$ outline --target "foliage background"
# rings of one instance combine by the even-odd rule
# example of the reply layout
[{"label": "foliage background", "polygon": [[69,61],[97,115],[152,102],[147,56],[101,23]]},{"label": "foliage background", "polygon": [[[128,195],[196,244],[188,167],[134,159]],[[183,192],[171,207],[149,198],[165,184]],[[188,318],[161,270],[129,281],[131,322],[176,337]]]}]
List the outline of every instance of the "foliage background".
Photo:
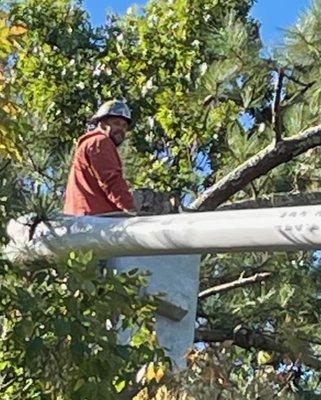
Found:
[{"label": "foliage background", "polygon": [[[198,0],[149,1],[142,15],[133,10],[123,17],[110,15],[103,27],[93,28],[80,1],[2,1],[0,19],[0,71],[1,231],[2,243],[6,242],[5,226],[10,218],[34,211],[39,220],[50,217],[60,210],[73,145],[100,102],[112,97],[126,98],[135,115],[135,127],[123,151],[127,178],[134,188],[148,187],[174,196],[184,205],[274,140],[275,130],[271,114],[276,79],[281,67],[285,70],[281,112],[283,137],[289,137],[320,122],[320,63],[321,3],[317,0],[285,36],[285,45],[268,57],[264,56],[258,23],[248,15],[254,2],[247,0],[238,1]],[[137,294],[145,279],[134,273],[126,276],[97,276],[90,255],[73,254],[65,265],[27,265],[23,268],[1,260],[1,305],[2,325],[0,390],[3,398],[73,399],[128,398],[145,385],[146,389],[139,396],[165,398],[219,398],[223,399],[286,398],[312,398],[318,394],[320,362],[319,265],[313,253],[263,254],[203,255],[201,289],[264,272],[270,273],[270,279],[200,300],[197,323],[200,330],[212,332],[214,339],[201,340],[200,350],[193,350],[188,358],[189,369],[181,374],[168,376],[159,382],[166,360],[156,345],[150,322],[153,308]],[[320,189],[320,155],[317,147],[288,163],[281,165],[238,191],[229,201],[267,197],[276,193],[304,192]],[[125,326],[139,325],[141,329],[131,347],[117,345],[115,328],[105,331],[106,318],[113,322],[122,313]],[[144,377],[137,380],[136,371],[148,364]]]}]

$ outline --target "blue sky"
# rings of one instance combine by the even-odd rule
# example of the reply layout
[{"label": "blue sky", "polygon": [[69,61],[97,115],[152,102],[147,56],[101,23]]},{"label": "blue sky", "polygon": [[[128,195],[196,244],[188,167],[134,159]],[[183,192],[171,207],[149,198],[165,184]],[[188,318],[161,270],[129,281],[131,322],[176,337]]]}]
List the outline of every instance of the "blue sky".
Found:
[{"label": "blue sky", "polygon": [[[267,46],[280,42],[280,39],[282,35],[282,29],[287,27],[295,22],[300,12],[301,12],[310,4],[310,0],[257,0],[251,14],[261,22],[261,33],[264,41]],[[84,3],[92,18],[92,22],[96,25],[102,24],[107,10],[119,13],[123,13],[126,12],[127,8],[135,4],[140,5],[147,3],[143,0],[134,1],[128,0],[85,0]]]},{"label": "blue sky", "polygon": [[253,8],[252,15],[261,22],[261,31],[262,37],[266,45],[271,45],[279,42],[282,35],[282,29],[284,29],[295,23],[298,17],[310,4],[310,0],[257,0],[257,2]]}]

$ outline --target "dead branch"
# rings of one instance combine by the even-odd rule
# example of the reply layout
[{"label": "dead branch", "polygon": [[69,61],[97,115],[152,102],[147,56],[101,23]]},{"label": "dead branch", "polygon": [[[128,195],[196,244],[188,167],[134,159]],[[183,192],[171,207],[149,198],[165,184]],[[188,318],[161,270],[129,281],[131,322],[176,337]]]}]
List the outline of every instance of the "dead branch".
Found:
[{"label": "dead branch", "polygon": [[[195,342],[204,342],[221,343],[227,341],[233,341],[233,344],[248,350],[253,348],[270,352],[275,352],[284,355],[288,355],[295,360],[298,356],[285,344],[280,341],[265,334],[256,332],[244,327],[240,327],[239,329],[218,329],[212,330],[200,329],[195,331]],[[310,355],[308,349],[306,352],[302,353],[300,358],[303,363],[316,370],[321,370],[321,360],[318,359]]]},{"label": "dead branch", "polygon": [[245,278],[240,278],[234,281],[223,284],[209,288],[204,290],[199,293],[198,298],[203,300],[204,299],[210,296],[217,294],[221,294],[234,289],[241,287],[249,286],[250,285],[261,282],[269,278],[272,274],[268,272],[263,272],[265,273],[258,273],[252,276]]},{"label": "dead branch", "polygon": [[284,68],[280,68],[279,71],[278,79],[276,84],[275,91],[274,99],[272,109],[272,122],[275,132],[275,142],[276,144],[282,140],[282,128],[281,107],[281,98],[283,85],[284,73]]},{"label": "dead branch", "polygon": [[190,210],[207,211],[216,209],[221,204],[228,200],[229,198],[255,179],[266,174],[274,168],[304,153],[308,150],[321,145],[321,124],[304,131],[297,135],[289,138],[285,138],[275,145],[271,144],[235,169],[218,182],[209,188],[193,202],[189,208]]}]

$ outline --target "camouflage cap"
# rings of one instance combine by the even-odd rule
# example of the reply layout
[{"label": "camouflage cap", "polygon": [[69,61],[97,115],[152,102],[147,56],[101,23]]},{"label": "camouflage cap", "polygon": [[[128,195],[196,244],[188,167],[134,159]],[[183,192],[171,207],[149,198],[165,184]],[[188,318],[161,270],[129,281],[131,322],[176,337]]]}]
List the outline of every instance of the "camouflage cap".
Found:
[{"label": "camouflage cap", "polygon": [[102,118],[108,116],[115,116],[123,118],[130,124],[132,123],[131,111],[130,110],[126,104],[126,103],[120,100],[111,100],[104,103],[100,106],[98,110],[95,114],[91,119],[92,122],[96,122],[100,120]]}]

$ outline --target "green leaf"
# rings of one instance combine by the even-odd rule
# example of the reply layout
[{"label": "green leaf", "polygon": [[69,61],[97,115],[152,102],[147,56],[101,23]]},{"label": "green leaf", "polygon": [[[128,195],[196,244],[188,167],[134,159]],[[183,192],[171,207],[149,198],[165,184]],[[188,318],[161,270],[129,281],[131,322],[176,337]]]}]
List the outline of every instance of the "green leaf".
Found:
[{"label": "green leaf", "polygon": [[116,390],[117,393],[121,393],[124,389],[126,386],[126,381],[124,380],[122,380],[114,384],[114,386]]}]

